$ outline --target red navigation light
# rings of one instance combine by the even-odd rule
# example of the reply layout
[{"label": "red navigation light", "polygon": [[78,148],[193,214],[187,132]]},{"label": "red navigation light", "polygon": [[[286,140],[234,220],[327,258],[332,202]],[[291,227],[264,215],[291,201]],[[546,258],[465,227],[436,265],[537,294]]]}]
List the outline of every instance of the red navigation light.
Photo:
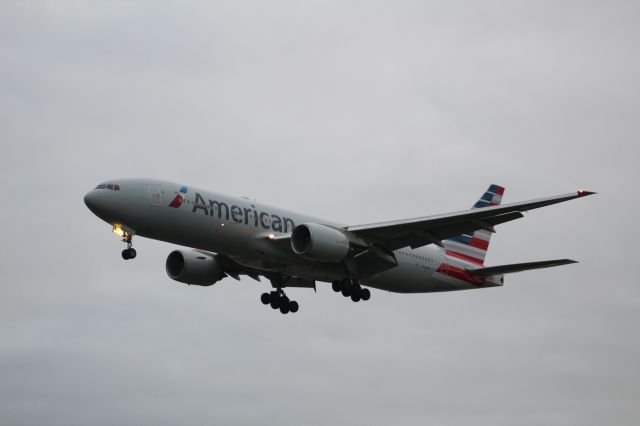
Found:
[{"label": "red navigation light", "polygon": [[580,197],[592,195],[597,193],[595,192],[590,191],[583,189],[579,189],[577,192],[577,196]]}]

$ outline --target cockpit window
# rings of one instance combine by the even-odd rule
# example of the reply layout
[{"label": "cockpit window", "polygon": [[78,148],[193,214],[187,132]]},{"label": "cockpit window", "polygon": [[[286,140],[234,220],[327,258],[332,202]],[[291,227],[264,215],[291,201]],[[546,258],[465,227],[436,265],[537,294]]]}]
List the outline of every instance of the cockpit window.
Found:
[{"label": "cockpit window", "polygon": [[119,191],[120,189],[120,185],[118,184],[98,184],[95,189],[98,190],[105,189]]}]

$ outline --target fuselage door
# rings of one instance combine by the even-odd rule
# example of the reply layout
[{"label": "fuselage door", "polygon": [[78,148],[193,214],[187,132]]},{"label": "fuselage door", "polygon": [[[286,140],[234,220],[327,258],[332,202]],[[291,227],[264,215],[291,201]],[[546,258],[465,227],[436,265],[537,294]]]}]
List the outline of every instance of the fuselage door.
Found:
[{"label": "fuselage door", "polygon": [[162,196],[159,187],[153,186],[149,186],[150,204],[150,205],[159,207],[162,206]]}]

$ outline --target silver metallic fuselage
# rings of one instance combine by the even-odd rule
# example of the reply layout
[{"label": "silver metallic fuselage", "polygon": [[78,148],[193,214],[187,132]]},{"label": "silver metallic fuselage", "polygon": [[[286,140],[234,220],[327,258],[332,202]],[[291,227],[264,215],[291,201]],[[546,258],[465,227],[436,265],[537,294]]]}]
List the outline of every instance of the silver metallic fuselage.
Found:
[{"label": "silver metallic fuselage", "polygon": [[[119,190],[94,189],[85,195],[85,203],[93,213],[113,226],[119,225],[138,236],[159,240],[188,247],[226,255],[243,265],[257,269],[326,282],[345,278],[348,274],[343,263],[330,263],[308,260],[294,253],[289,244],[283,244],[269,238],[270,234],[277,235],[290,234],[294,224],[315,223],[339,227],[344,225],[266,205],[249,199],[232,197],[213,192],[164,181],[147,179],[120,179],[104,183],[118,185]],[[435,270],[444,265],[461,268],[469,266],[457,260],[446,256],[444,250],[433,244],[413,250],[408,248],[395,251],[398,266],[365,279],[362,284],[381,289],[396,292],[427,292],[471,289],[477,286]],[[170,206],[177,195],[181,198],[179,205]],[[497,283],[487,282],[484,286],[501,285]]]}]

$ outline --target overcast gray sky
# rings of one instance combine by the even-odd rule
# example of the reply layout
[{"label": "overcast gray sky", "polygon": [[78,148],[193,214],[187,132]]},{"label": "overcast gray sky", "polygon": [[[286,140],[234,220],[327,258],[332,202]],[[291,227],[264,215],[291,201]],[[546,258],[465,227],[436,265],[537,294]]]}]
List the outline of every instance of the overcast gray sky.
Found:
[{"label": "overcast gray sky", "polygon": [[[0,218],[2,226],[0,316],[0,423],[10,425],[332,424],[404,425],[636,425],[640,419],[638,248],[640,92],[640,3],[636,1],[366,1],[180,1],[4,1],[0,5],[0,174],[5,187]],[[165,276],[164,261],[172,245],[138,238],[138,259],[126,263],[120,258],[121,242],[83,205],[82,196],[100,181],[117,177],[156,177],[242,196],[351,224],[416,216],[468,208],[491,182],[506,186],[505,203],[588,187],[599,195],[531,212],[522,220],[501,226],[492,241],[487,264],[571,257],[581,264],[508,276],[505,288],[439,294],[399,295],[374,290],[370,302],[353,304],[322,285],[316,294],[301,288],[289,292],[302,306],[296,315],[281,316],[258,302],[266,283],[224,281],[210,288],[184,287]]]}]

